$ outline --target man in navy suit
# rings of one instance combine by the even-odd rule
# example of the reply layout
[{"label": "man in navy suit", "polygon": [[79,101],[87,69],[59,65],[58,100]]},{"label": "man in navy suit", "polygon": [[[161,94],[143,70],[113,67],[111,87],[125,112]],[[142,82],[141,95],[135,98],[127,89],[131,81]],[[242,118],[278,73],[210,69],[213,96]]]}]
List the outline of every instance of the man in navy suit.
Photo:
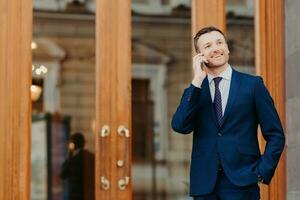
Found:
[{"label": "man in navy suit", "polygon": [[[193,132],[193,142],[190,175],[190,194],[196,200],[256,200],[261,198],[258,183],[269,184],[271,180],[285,145],[285,138],[282,126],[271,96],[265,86],[261,77],[253,76],[236,71],[228,64],[229,52],[224,34],[218,29],[214,27],[205,27],[194,36],[194,43],[197,54],[193,59],[194,77],[189,87],[185,89],[179,105],[172,119],[172,127],[177,133],[187,134]],[[260,153],[257,135],[258,124],[260,126],[266,145],[264,153]]]}]

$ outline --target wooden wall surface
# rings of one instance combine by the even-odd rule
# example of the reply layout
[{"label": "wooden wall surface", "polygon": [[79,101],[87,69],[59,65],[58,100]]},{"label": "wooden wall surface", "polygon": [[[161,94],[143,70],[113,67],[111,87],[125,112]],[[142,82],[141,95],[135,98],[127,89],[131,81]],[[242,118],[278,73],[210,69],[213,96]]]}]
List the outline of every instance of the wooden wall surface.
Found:
[{"label": "wooden wall surface", "polygon": [[[96,134],[96,200],[103,200],[123,200],[132,198],[131,177],[131,1],[115,0],[108,1],[106,0],[99,0],[97,3],[96,26]],[[129,130],[129,138],[119,135],[116,130],[122,125]],[[105,137],[100,137],[101,130],[104,125],[108,125],[110,134]],[[129,177],[129,183],[122,189],[119,188],[119,182],[127,176]],[[103,190],[101,177],[105,177],[110,183],[108,190]],[[117,164],[118,159],[123,161],[122,166]]]},{"label": "wooden wall surface", "polygon": [[1,26],[0,31],[0,150],[1,154],[0,159],[0,200],[25,200],[29,199],[30,193],[30,138],[31,116],[31,100],[30,96],[31,74],[31,52],[32,18],[32,1],[26,0],[5,0],[0,2],[0,22]]},{"label": "wooden wall surface", "polygon": [[[285,38],[284,33],[285,33],[284,18],[284,1],[282,0],[274,1],[276,0],[264,1],[256,0],[255,17],[255,22],[256,54],[255,52],[257,74],[262,76],[266,85],[270,92],[273,98],[283,126],[285,127],[285,84],[285,41],[284,43]],[[286,152],[284,151],[281,157],[281,159],[271,183],[270,186],[261,185],[261,191],[262,199],[269,200],[286,200]],[[259,138],[262,149],[264,149],[264,140],[260,134]]]}]

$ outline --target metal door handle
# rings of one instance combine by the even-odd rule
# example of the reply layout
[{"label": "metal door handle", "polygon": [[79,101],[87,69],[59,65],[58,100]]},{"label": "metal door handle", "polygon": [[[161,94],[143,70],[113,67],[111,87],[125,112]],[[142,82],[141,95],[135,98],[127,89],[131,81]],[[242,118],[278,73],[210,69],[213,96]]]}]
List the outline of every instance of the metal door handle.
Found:
[{"label": "metal door handle", "polygon": [[130,137],[129,132],[129,131],[124,125],[120,125],[118,128],[118,134],[121,136],[125,136],[123,137],[129,138]]},{"label": "metal door handle", "polygon": [[110,188],[110,183],[108,179],[106,177],[102,176],[101,177],[101,183],[102,189],[107,190]]},{"label": "metal door handle", "polygon": [[[100,159],[103,160],[105,159],[105,154],[104,141],[103,143],[104,138],[109,136],[110,134],[110,129],[108,125],[103,125],[100,132]],[[110,186],[110,182],[106,176],[104,174],[105,172],[104,167],[102,163],[100,163],[100,176],[101,188],[104,190],[109,190]]]},{"label": "metal door handle", "polygon": [[129,182],[130,178],[127,176],[126,175],[124,179],[120,179],[118,182],[118,186],[120,190],[125,190],[126,188],[129,184]]},{"label": "metal door handle", "polygon": [[118,185],[119,189],[124,191],[129,184],[130,179],[129,174],[129,160],[128,156],[129,142],[129,138],[130,136],[129,131],[124,125],[120,125],[118,128],[117,133],[118,131],[119,136],[124,137],[125,141],[125,157],[124,162],[122,160],[122,165],[119,164],[121,163],[118,163],[120,168],[122,168],[124,163],[125,168],[125,177],[120,179],[119,178]]},{"label": "metal door handle", "polygon": [[104,137],[109,136],[110,132],[109,126],[108,125],[104,125],[101,130],[100,135],[102,137]]}]

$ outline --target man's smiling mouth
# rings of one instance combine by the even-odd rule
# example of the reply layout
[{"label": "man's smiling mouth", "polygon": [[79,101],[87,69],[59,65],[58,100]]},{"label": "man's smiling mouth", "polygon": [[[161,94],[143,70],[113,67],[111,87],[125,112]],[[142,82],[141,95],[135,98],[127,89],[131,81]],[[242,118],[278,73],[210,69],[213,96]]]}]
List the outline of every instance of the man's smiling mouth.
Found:
[{"label": "man's smiling mouth", "polygon": [[217,59],[222,57],[224,55],[222,54],[218,55],[212,57],[215,59]]}]

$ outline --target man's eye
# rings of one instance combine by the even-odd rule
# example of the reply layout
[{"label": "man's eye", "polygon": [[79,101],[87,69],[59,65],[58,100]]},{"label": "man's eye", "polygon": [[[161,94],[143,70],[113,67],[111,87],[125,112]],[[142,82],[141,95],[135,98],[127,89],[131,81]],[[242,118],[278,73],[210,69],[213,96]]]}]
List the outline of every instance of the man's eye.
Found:
[{"label": "man's eye", "polygon": [[206,49],[210,47],[210,45],[208,45],[204,47]]},{"label": "man's eye", "polygon": [[222,41],[218,41],[217,44],[222,44],[223,42]]}]

